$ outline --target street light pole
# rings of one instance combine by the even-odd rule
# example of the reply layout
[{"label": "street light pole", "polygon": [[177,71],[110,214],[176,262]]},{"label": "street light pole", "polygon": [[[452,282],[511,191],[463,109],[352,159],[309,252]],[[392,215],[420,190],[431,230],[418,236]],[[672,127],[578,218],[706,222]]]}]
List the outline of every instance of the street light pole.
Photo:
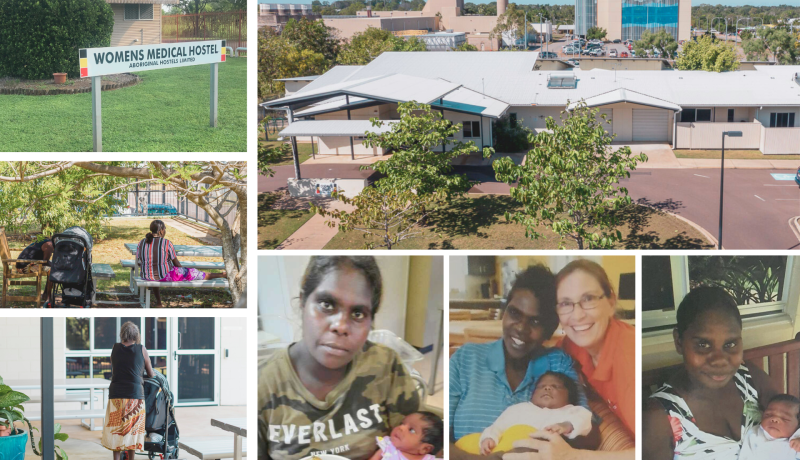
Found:
[{"label": "street light pole", "polygon": [[723,203],[724,181],[724,161],[725,139],[726,135],[730,137],[742,137],[742,131],[724,131],[722,134],[721,168],[720,191],[719,223],[718,240],[718,249],[722,250],[723,222]]},{"label": "street light pole", "polygon": [[[711,22],[711,29],[715,28],[714,27],[714,21],[718,20],[716,19],[720,19],[721,20],[725,18],[721,17],[714,17]],[[715,36],[717,35],[715,34],[711,34]],[[710,30],[709,31],[710,33]]]}]

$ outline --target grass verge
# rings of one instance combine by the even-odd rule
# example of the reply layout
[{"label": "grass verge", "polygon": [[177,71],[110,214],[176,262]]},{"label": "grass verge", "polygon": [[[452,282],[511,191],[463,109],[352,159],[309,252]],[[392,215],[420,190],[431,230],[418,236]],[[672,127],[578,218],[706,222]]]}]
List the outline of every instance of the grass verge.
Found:
[{"label": "grass verge", "polygon": [[274,249],[284,241],[307,221],[314,215],[308,211],[308,207],[297,209],[274,209],[276,202],[280,199],[281,195],[277,193],[263,193],[259,195],[258,204],[258,249]]},{"label": "grass verge", "polygon": [[[219,64],[219,92],[218,127],[209,127],[210,111],[210,66],[202,65],[143,72],[134,72],[142,78],[141,84],[102,93],[102,124],[103,150],[107,152],[246,152],[246,116],[247,108],[246,59],[232,59]],[[91,92],[71,95],[41,96],[0,95],[0,131],[3,141],[0,151],[89,151],[93,150],[92,137]]]},{"label": "grass verge", "polygon": [[[432,214],[420,237],[401,242],[397,249],[554,249],[559,248],[559,236],[543,226],[537,230],[543,235],[538,239],[525,238],[525,229],[521,225],[507,222],[503,216],[506,211],[512,212],[520,208],[509,196],[495,195],[482,195],[460,198]],[[617,249],[709,249],[714,248],[698,230],[687,223],[663,212],[645,206],[633,205],[620,214],[626,223],[619,227],[624,239],[617,245]],[[326,245],[324,249],[362,249],[367,241],[378,241],[375,237],[365,236],[359,232],[340,232]],[[563,245],[570,250],[577,247],[574,242],[566,240]]]}]

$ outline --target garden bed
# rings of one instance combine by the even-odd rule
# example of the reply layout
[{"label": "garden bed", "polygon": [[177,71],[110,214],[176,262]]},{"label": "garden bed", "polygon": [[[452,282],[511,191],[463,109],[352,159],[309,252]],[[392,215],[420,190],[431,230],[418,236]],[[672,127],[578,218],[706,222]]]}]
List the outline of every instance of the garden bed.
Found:
[{"label": "garden bed", "polygon": [[[43,80],[24,80],[16,78],[4,77],[0,79],[0,94],[33,95],[50,95],[75,94],[91,92],[91,78],[68,79],[64,84],[56,84],[53,79]],[[142,80],[139,76],[128,73],[109,75],[101,77],[101,87],[103,91],[117,89],[138,84]]]}]

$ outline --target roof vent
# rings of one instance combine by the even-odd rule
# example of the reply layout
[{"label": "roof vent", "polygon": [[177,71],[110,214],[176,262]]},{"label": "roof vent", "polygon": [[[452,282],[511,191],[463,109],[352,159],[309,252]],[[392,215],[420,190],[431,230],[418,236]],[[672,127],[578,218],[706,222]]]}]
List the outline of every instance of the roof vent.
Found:
[{"label": "roof vent", "polygon": [[571,72],[553,72],[548,75],[548,88],[577,88],[577,79],[575,75]]}]

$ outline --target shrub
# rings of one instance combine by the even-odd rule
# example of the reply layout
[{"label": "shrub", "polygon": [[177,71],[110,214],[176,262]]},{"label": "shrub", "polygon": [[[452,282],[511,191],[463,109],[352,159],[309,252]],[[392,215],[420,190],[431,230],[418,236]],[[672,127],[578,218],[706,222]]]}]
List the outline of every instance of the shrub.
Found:
[{"label": "shrub", "polygon": [[522,119],[513,124],[507,115],[495,121],[492,129],[493,137],[493,144],[496,152],[511,153],[526,151],[530,148],[533,134],[532,130],[522,125]]},{"label": "shrub", "polygon": [[114,16],[110,6],[103,0],[0,0],[0,76],[10,76],[28,79],[42,79],[51,78],[53,73],[62,72],[73,78],[79,77],[79,48],[106,47],[110,45],[110,39],[114,22]]}]

